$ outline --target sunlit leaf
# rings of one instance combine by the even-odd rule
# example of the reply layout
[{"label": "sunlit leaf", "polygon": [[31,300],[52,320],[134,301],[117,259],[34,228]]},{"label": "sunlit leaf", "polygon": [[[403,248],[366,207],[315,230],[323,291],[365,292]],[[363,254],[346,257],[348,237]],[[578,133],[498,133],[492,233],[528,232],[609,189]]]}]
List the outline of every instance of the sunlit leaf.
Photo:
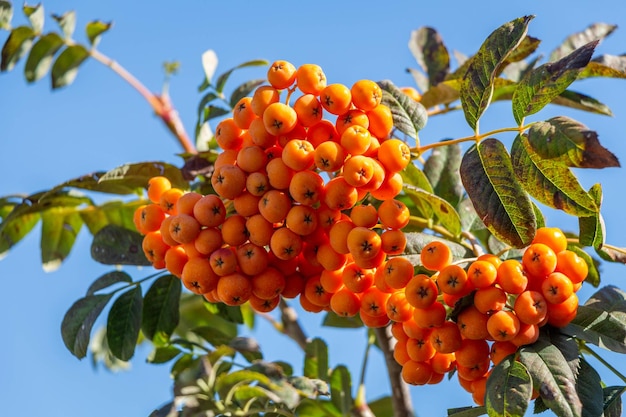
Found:
[{"label": "sunlit leaf", "polygon": [[536,343],[522,347],[520,351],[520,361],[527,369],[533,380],[533,385],[537,387],[543,402],[556,414],[563,417],[581,417],[582,404],[576,391],[575,382],[575,376],[567,363],[560,350],[544,337],[540,337]]},{"label": "sunlit leaf", "polygon": [[511,160],[503,144],[495,138],[482,140],[478,146],[471,147],[463,156],[460,169],[461,177],[465,188],[479,217],[490,231],[500,240],[516,248],[524,247],[533,239],[536,229],[536,221],[533,209],[528,195],[516,178]]},{"label": "sunlit leaf", "polygon": [[576,177],[568,167],[552,160],[544,159],[534,151],[529,144],[526,136],[518,135],[511,146],[511,159],[517,179],[523,184],[526,191],[543,204],[558,209],[575,216],[588,216],[598,212],[599,208],[592,197],[583,189]]},{"label": "sunlit leaf", "polygon": [[[3,220],[0,224],[0,259],[2,259],[12,247],[20,241],[36,226],[40,219],[40,213],[24,213],[17,215],[11,215],[7,214],[2,216]],[[4,211],[8,208],[10,209],[13,207],[0,207],[0,213]]]},{"label": "sunlit leaf", "polygon": [[40,3],[34,6],[30,6],[26,4],[23,5],[23,9],[24,13],[27,17],[33,29],[37,33],[41,33],[44,23],[45,18],[43,5]]},{"label": "sunlit leaf", "polygon": [[146,259],[142,247],[143,236],[137,232],[114,224],[110,224],[100,229],[94,236],[91,246],[91,255],[94,260],[103,264],[110,265],[141,265],[148,266],[152,264]]},{"label": "sunlit leaf", "polygon": [[452,206],[456,206],[462,199],[464,192],[463,185],[460,177],[459,170],[462,156],[461,153],[461,147],[457,144],[454,145],[440,146],[432,150],[431,154],[424,164],[424,172],[433,188],[435,194],[449,202]]},{"label": "sunlit leaf", "polygon": [[168,345],[169,346],[155,347],[146,359],[148,363],[159,364],[169,362],[183,352],[178,348],[176,346]]},{"label": "sunlit leaf", "polygon": [[143,334],[157,346],[165,344],[173,333],[177,326],[179,321],[179,301],[182,288],[181,280],[174,275],[168,274],[157,279],[150,287],[144,297],[141,327]]},{"label": "sunlit leaf", "polygon": [[478,52],[473,56],[463,79],[460,91],[461,101],[466,120],[473,130],[477,129],[478,121],[490,103],[493,91],[493,81],[501,69],[503,64],[512,51],[517,47],[526,34],[528,24],[534,16],[523,16],[503,25],[490,34],[481,46]]},{"label": "sunlit leaf", "polygon": [[126,164],[109,171],[100,177],[99,183],[104,183],[108,186],[116,186],[128,188],[146,188],[148,184],[149,179],[156,176],[164,176],[168,178],[174,187],[180,188],[184,190],[188,188],[189,184],[183,177],[179,168],[171,164],[159,161]]},{"label": "sunlit leaf", "polygon": [[574,33],[566,38],[563,43],[550,53],[549,61],[556,61],[564,57],[573,51],[590,42],[603,39],[611,34],[618,26],[602,23],[594,23],[581,32]]},{"label": "sunlit leaf", "polygon": [[13,10],[11,2],[2,0],[0,2],[0,29],[9,30],[13,14]]},{"label": "sunlit leaf", "polygon": [[450,80],[442,82],[435,86],[432,86],[422,94],[420,102],[425,108],[431,108],[437,105],[448,105],[459,99],[460,95],[459,91],[460,87],[460,83],[458,79]]},{"label": "sunlit leaf", "polygon": [[411,36],[409,42],[409,48],[418,63],[421,67],[428,75],[430,85],[436,85],[444,80],[449,70],[449,64],[450,58],[447,50],[439,33],[434,29],[430,27],[423,27],[411,32]]},{"label": "sunlit leaf", "polygon": [[561,94],[578,76],[584,67],[588,64],[597,44],[597,40],[579,48],[558,61],[545,64],[529,72],[518,84],[513,95],[512,102],[513,113],[517,123],[521,124],[525,117],[536,113]]},{"label": "sunlit leaf", "polygon": [[55,89],[69,85],[73,82],[77,75],[79,66],[89,57],[89,52],[81,45],[72,45],[67,47],[59,54],[51,68],[52,84],[52,88]]},{"label": "sunlit leaf", "polygon": [[425,108],[422,104],[417,102],[404,93],[391,82],[387,80],[378,82],[383,92],[382,103],[388,106],[392,114],[394,127],[410,137],[416,140],[416,146],[419,146],[418,133],[426,124],[427,120],[427,113]]},{"label": "sunlit leaf", "polygon": [[89,22],[86,26],[86,31],[87,37],[92,47],[96,47],[100,40],[101,35],[106,32],[111,28],[112,24],[111,22],[105,22],[96,20]]},{"label": "sunlit leaf", "polygon": [[91,330],[95,321],[111,298],[113,294],[101,294],[88,296],[80,299],[75,302],[66,313],[61,324],[61,332],[64,343],[68,350],[75,356],[80,359],[86,356]]},{"label": "sunlit leaf", "polygon": [[[604,244],[606,235],[604,221],[599,209],[598,212],[589,216],[579,217],[579,242],[585,246],[591,246],[599,250]],[[589,190],[589,195],[593,200],[598,208],[600,208],[602,200],[602,189],[600,184],[596,184]]]},{"label": "sunlit leaf", "polygon": [[31,27],[27,26],[20,26],[11,30],[10,34],[3,46],[0,57],[0,71],[10,71],[24,54],[26,54],[30,49],[35,33]]},{"label": "sunlit leaf", "polygon": [[58,268],[62,262],[69,254],[76,240],[78,234],[83,224],[82,218],[78,212],[74,210],[69,210],[63,207],[56,207],[42,212],[41,252],[42,264],[45,271],[52,271]]},{"label": "sunlit leaf", "polygon": [[626,78],[626,55],[615,55],[605,54],[592,59],[588,65],[579,76],[579,78],[594,76],[598,76],[616,78]]},{"label": "sunlit leaf", "polygon": [[136,209],[141,205],[146,203],[142,200],[138,200],[129,202],[117,201],[110,201],[98,206],[89,206],[78,211],[90,233],[94,235],[107,225],[115,225],[127,229],[134,230],[135,226],[133,222],[133,215]]},{"label": "sunlit leaf", "polygon": [[532,385],[530,375],[524,365],[519,362],[508,357],[504,359],[497,365],[493,369],[487,381],[485,404],[488,410],[494,411],[492,415],[505,416],[514,416],[523,417],[525,414],[532,395]]},{"label": "sunlit leaf", "polygon": [[205,76],[205,80],[198,90],[202,91],[207,88],[211,84],[213,75],[214,75],[218,65],[218,59],[217,55],[214,50],[209,49],[203,53],[201,57],[202,66]]},{"label": "sunlit leaf", "polygon": [[138,286],[121,294],[114,302],[111,307],[107,320],[107,340],[112,353],[118,358],[122,360],[130,360],[134,354],[135,349],[141,326],[143,300],[141,287]]},{"label": "sunlit leaf", "polygon": [[314,400],[305,398],[298,406],[297,411],[297,415],[311,417],[343,417],[340,411],[336,408],[332,402],[323,400]]},{"label": "sunlit leaf", "polygon": [[516,63],[523,60],[529,56],[536,51],[538,47],[542,40],[526,35],[517,46],[507,57],[504,62],[502,66],[504,68],[512,63]]},{"label": "sunlit leaf", "polygon": [[53,57],[63,44],[62,38],[57,33],[50,33],[40,37],[38,41],[33,46],[27,59],[24,70],[26,80],[29,82],[33,82],[38,80],[45,76],[50,69]]},{"label": "sunlit leaf", "polygon": [[461,232],[461,220],[459,215],[451,204],[441,197],[435,194],[427,192],[419,188],[410,186],[406,184],[404,186],[405,192],[412,197],[429,206],[440,224],[446,228],[453,236],[459,236]]},{"label": "sunlit leaf", "polygon": [[612,116],[613,114],[611,110],[606,105],[591,97],[584,94],[569,90],[565,90],[557,97],[552,100],[551,104],[554,104],[598,114]]},{"label": "sunlit leaf", "polygon": [[374,415],[375,416],[389,416],[393,415],[393,402],[390,396],[385,396],[369,402],[368,405],[369,408]]},{"label": "sunlit leaf", "polygon": [[52,14],[52,18],[56,21],[63,32],[66,39],[71,39],[75,29],[76,23],[76,13],[73,11],[69,11],[61,15]]},{"label": "sunlit leaf", "polygon": [[328,348],[325,342],[319,338],[315,338],[309,341],[308,340],[305,350],[305,354],[304,369],[303,373],[306,377],[328,381],[330,376],[329,374],[328,355]]},{"label": "sunlit leaf", "polygon": [[94,281],[89,287],[86,293],[86,296],[90,296],[101,290],[109,287],[115,284],[122,283],[131,283],[133,278],[125,272],[116,270],[104,274]]}]

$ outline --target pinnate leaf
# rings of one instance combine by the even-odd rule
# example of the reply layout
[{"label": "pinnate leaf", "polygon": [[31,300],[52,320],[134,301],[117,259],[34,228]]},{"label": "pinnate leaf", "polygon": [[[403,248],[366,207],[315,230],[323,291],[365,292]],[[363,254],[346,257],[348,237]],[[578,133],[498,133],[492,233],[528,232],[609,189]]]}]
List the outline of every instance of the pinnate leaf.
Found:
[{"label": "pinnate leaf", "polygon": [[45,18],[44,13],[44,6],[40,3],[34,6],[30,6],[24,3],[23,9],[24,13],[28,18],[35,33],[41,33],[44,23]]},{"label": "pinnate leaf", "polygon": [[101,290],[109,287],[115,284],[122,283],[132,283],[132,278],[126,272],[114,270],[101,276],[92,283],[86,292],[86,296],[90,296]]},{"label": "pinnate leaf", "polygon": [[567,37],[561,45],[551,52],[549,59],[551,61],[556,61],[562,58],[586,44],[593,41],[598,41],[610,35],[618,26],[604,23],[594,23],[582,31],[573,34]]},{"label": "pinnate leaf", "polygon": [[112,186],[117,186],[127,188],[146,188],[148,184],[149,179],[155,176],[166,176],[175,188],[187,189],[189,185],[183,177],[179,168],[171,164],[159,161],[153,161],[151,162],[145,162],[126,164],[111,170],[100,177],[98,181],[101,185]]},{"label": "pinnate leaf", "polygon": [[582,414],[586,416],[602,416],[604,409],[604,400],[603,385],[600,376],[596,370],[583,358],[580,362],[580,366],[577,373],[576,384],[577,391],[583,405]]},{"label": "pinnate leaf", "polygon": [[142,248],[143,236],[138,232],[113,224],[108,224],[100,229],[94,236],[91,247],[91,255],[94,260],[100,263],[108,265],[139,265],[147,266],[152,265],[146,258]]},{"label": "pinnate leaf", "polygon": [[43,267],[45,271],[52,271],[58,268],[62,262],[69,254],[83,225],[83,221],[80,215],[76,210],[63,207],[55,207],[43,212],[41,217],[42,221],[41,244],[41,255]]},{"label": "pinnate leaf", "polygon": [[157,279],[149,288],[144,297],[141,327],[143,334],[157,345],[163,345],[168,341],[178,324],[180,315],[179,310],[179,303],[182,287],[181,280],[173,275],[169,274]]},{"label": "pinnate leaf", "polygon": [[70,85],[75,79],[77,75],[79,66],[89,57],[89,52],[84,46],[76,44],[66,47],[58,56],[52,66],[51,74],[52,78],[52,88],[55,89]]},{"label": "pinnate leaf", "polygon": [[69,11],[60,16],[55,14],[51,16],[58,24],[62,31],[66,39],[71,39],[75,29],[76,23],[76,13],[73,11]]},{"label": "pinnate leaf", "polygon": [[441,146],[433,149],[431,154],[424,164],[424,172],[428,178],[434,189],[434,193],[447,201],[454,207],[461,201],[464,193],[463,187],[459,173],[459,169],[462,157],[460,144],[455,145]]},{"label": "pinnate leaf", "polygon": [[490,103],[493,91],[493,81],[502,68],[503,63],[510,54],[519,44],[526,34],[528,25],[533,16],[523,16],[503,25],[490,34],[481,46],[478,52],[472,57],[462,82],[460,93],[461,101],[466,120],[472,129],[477,130],[478,121]]},{"label": "pinnate leaf", "polygon": [[420,66],[428,75],[430,85],[436,85],[444,80],[449,71],[450,59],[448,51],[444,44],[440,34],[434,29],[430,27],[423,27],[410,33],[409,48]]},{"label": "pinnate leaf", "polygon": [[533,239],[536,229],[536,220],[530,199],[520,183],[516,179],[511,159],[502,143],[496,139],[490,138],[482,141],[468,150],[463,157],[460,168],[461,177],[465,188],[478,215],[486,226],[497,238],[513,247],[520,248],[526,246]]},{"label": "pinnate leaf", "polygon": [[532,395],[532,385],[530,376],[525,366],[519,362],[510,357],[504,359],[497,365],[493,369],[487,381],[487,385],[485,403],[488,410],[492,411],[492,415],[505,416],[516,416],[523,417],[525,414]]},{"label": "pinnate leaf", "polygon": [[422,104],[417,102],[404,93],[391,82],[387,80],[377,82],[383,91],[382,103],[388,106],[392,114],[394,127],[410,137],[416,140],[419,147],[418,136],[418,132],[426,125],[427,119],[427,113],[425,108]]},{"label": "pinnate leaf", "polygon": [[582,46],[558,61],[545,64],[529,72],[518,84],[513,95],[512,102],[513,113],[517,123],[521,124],[524,118],[539,111],[565,90],[578,76],[584,67],[588,64],[597,44],[597,40]]},{"label": "pinnate leaf", "polygon": [[0,0],[0,29],[9,29],[13,14],[13,10],[11,2],[3,0]]},{"label": "pinnate leaf", "polygon": [[131,359],[134,354],[136,344],[141,326],[142,312],[142,307],[143,301],[141,287],[138,286],[121,294],[114,302],[111,307],[107,320],[107,341],[113,355],[119,359],[125,361]]},{"label": "pinnate leaf", "polygon": [[98,295],[90,295],[77,300],[66,313],[61,324],[61,332],[64,343],[68,350],[75,356],[80,359],[86,356],[92,327],[94,323],[108,302],[112,298],[112,294],[102,294]]},{"label": "pinnate leaf", "polygon": [[21,57],[29,51],[35,34],[34,30],[28,26],[20,26],[11,30],[10,34],[3,46],[0,57],[0,71],[8,71],[12,70]]},{"label": "pinnate leaf", "polygon": [[33,46],[27,59],[25,66],[25,77],[28,82],[33,82],[38,80],[47,74],[52,64],[53,57],[61,47],[64,44],[62,39],[57,33],[50,33],[40,37],[38,41]]},{"label": "pinnate leaf", "polygon": [[111,22],[105,22],[96,20],[89,22],[86,26],[86,31],[87,37],[90,43],[94,48],[99,42],[101,35],[107,31],[111,28],[112,24]]},{"label": "pinnate leaf", "polygon": [[554,104],[602,115],[612,116],[613,114],[609,107],[596,99],[587,95],[577,92],[569,90],[566,90],[552,100],[552,104]]},{"label": "pinnate leaf", "polygon": [[328,348],[325,342],[319,338],[315,338],[307,342],[305,349],[304,376],[311,378],[327,381],[329,380],[329,375]]}]

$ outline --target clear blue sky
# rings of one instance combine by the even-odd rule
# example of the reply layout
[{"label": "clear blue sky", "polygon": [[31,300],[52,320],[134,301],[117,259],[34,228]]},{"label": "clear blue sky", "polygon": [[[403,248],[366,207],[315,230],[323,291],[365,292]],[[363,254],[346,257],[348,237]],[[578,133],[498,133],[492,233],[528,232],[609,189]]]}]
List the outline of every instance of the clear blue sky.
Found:
[{"label": "clear blue sky", "polygon": [[[360,78],[389,79],[398,85],[414,85],[404,68],[417,66],[406,45],[411,31],[425,25],[437,28],[449,48],[471,55],[491,31],[505,22],[524,15],[535,14],[528,33],[543,40],[540,49],[545,56],[568,35],[598,21],[626,26],[626,5],[620,0],[590,2],[579,0],[508,2],[385,2],[366,0],[355,2],[297,2],[121,1],[91,2],[52,0],[43,2],[48,15],[73,9],[78,12],[77,38],[82,41],[83,26],[92,19],[114,20],[114,27],[101,41],[100,50],[114,58],[153,90],[159,90],[163,79],[162,63],[167,60],[179,60],[182,69],[171,81],[171,95],[189,132],[193,132],[202,74],[200,56],[206,49],[214,49],[220,59],[218,73],[248,59],[286,59],[297,65],[310,62],[322,65],[330,81],[350,84]],[[132,361],[132,371],[115,374],[102,369],[93,370],[88,360],[79,361],[66,350],[60,337],[60,324],[65,312],[98,275],[111,270],[89,260],[89,236],[83,231],[72,254],[58,271],[44,274],[40,265],[38,233],[31,234],[0,262],[0,330],[0,399],[3,415],[65,417],[145,416],[172,396],[167,366],[145,365],[148,349],[139,349]],[[106,170],[128,162],[152,160],[180,161],[173,155],[180,150],[139,95],[108,69],[93,61],[83,66],[73,86],[51,93],[48,79],[27,86],[22,74],[23,62],[11,73],[0,75],[0,194],[32,193],[95,170]],[[626,127],[626,80],[587,80],[575,88],[590,93],[613,109],[613,118],[550,107],[536,117],[547,117],[564,111],[599,132],[601,142],[625,162],[626,148],[623,138]],[[608,242],[626,247],[626,224],[623,219],[625,173],[622,168],[599,171],[578,172],[586,188],[597,182],[603,183]],[[356,375],[362,352],[363,331],[339,331],[319,328],[321,316],[301,316],[310,336],[319,335],[329,340],[331,364],[346,363]],[[444,415],[444,408],[471,405],[471,399],[454,380],[434,386],[411,388],[417,414],[424,416]],[[254,336],[258,338],[268,359],[289,358],[298,366],[302,361],[296,346],[261,323]],[[423,143],[470,134],[461,114],[439,121],[432,119],[420,135]],[[389,392],[380,355],[374,354],[368,374],[369,398],[376,398]],[[498,103],[489,109],[482,130],[514,124],[507,106]],[[624,54],[626,31],[620,28],[597,49],[599,53]],[[603,266],[603,283],[622,284],[624,266]],[[549,212],[548,224],[576,231],[576,220]],[[264,76],[263,69],[245,69],[233,81]],[[593,290],[584,288],[580,298],[585,299]],[[150,272],[129,270],[138,278]],[[24,22],[18,10],[15,22]],[[0,33],[0,43],[5,41],[7,33]],[[626,373],[622,360],[616,366]],[[619,383],[614,377],[608,383]]]}]

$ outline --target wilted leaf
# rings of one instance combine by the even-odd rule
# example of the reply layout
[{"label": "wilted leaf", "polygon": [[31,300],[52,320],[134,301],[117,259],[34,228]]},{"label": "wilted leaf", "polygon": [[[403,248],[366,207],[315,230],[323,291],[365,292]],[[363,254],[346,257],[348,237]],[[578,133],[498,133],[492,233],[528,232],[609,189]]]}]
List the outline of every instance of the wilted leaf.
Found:
[{"label": "wilted leaf", "polygon": [[626,386],[610,386],[603,389],[604,397],[604,417],[622,417],[622,402],[621,397],[626,390]]},{"label": "wilted leaf", "polygon": [[105,22],[96,20],[89,22],[86,26],[86,33],[90,43],[92,47],[96,47],[98,45],[101,35],[107,31],[111,28],[112,24],[111,22]]},{"label": "wilted leaf", "polygon": [[512,63],[516,63],[523,60],[529,56],[536,51],[538,47],[542,40],[526,35],[517,46],[507,57],[504,62],[502,66],[504,68]]},{"label": "wilted leaf", "polygon": [[434,29],[430,27],[424,27],[411,32],[411,36],[409,42],[409,48],[420,66],[428,75],[430,85],[436,85],[443,81],[449,70],[449,64],[450,58],[447,50],[439,33]]},{"label": "wilted leaf", "polygon": [[391,82],[387,80],[378,82],[383,92],[382,103],[388,106],[392,114],[394,127],[410,137],[416,140],[416,146],[419,146],[418,133],[426,124],[427,120],[427,114],[426,110],[422,104],[417,102],[404,93]]},{"label": "wilted leaf", "polygon": [[29,51],[35,34],[32,28],[27,26],[20,26],[11,30],[9,37],[6,40],[1,52],[0,71],[10,71],[24,54]]},{"label": "wilted leaf", "polygon": [[515,119],[518,124],[522,124],[523,119],[527,116],[536,113],[558,96],[576,79],[584,67],[588,64],[597,44],[597,40],[583,46],[558,61],[545,64],[531,71],[518,83],[512,98],[512,106]]},{"label": "wilted leaf", "polygon": [[34,82],[42,78],[50,69],[53,57],[63,44],[63,41],[59,35],[55,33],[50,33],[40,37],[38,41],[33,46],[27,59],[24,70],[26,80],[29,82]]},{"label": "wilted leaf", "polygon": [[101,276],[92,283],[86,292],[86,296],[90,296],[103,289],[115,284],[120,283],[131,283],[133,278],[125,272],[116,270],[107,273]]},{"label": "wilted leaf", "polygon": [[478,120],[491,102],[493,90],[493,81],[501,69],[503,64],[512,51],[517,47],[526,34],[528,24],[534,16],[523,16],[503,25],[490,34],[481,46],[478,52],[472,57],[468,68],[463,79],[460,91],[461,101],[466,120],[473,130],[477,130]]},{"label": "wilted leaf", "polygon": [[493,415],[504,416],[524,416],[528,407],[532,394],[532,385],[530,376],[525,366],[521,363],[508,357],[504,359],[497,365],[493,369],[487,381],[485,404],[488,409],[493,411]]},{"label": "wilted leaf", "polygon": [[179,303],[182,286],[180,279],[173,275],[169,274],[157,279],[150,287],[146,293],[144,298],[142,316],[141,329],[144,335],[156,345],[162,345],[168,342],[170,337],[178,325],[180,313],[179,310]]},{"label": "wilted leaf", "polygon": [[152,264],[146,259],[142,247],[143,236],[137,232],[114,224],[110,224],[100,229],[94,236],[91,247],[91,255],[94,260],[103,264],[112,265],[139,265],[148,266]]},{"label": "wilted leaf", "polygon": [[529,198],[522,186],[516,179],[512,162],[502,143],[495,138],[482,140],[478,145],[471,148],[463,156],[460,169],[461,177],[465,188],[479,217],[490,231],[500,240],[517,249],[528,245],[535,235],[536,227],[536,221],[533,209]]},{"label": "wilted leaf", "polygon": [[52,78],[52,88],[55,89],[66,86],[72,83],[76,77],[78,71],[78,67],[89,57],[89,52],[81,45],[72,45],[65,48],[59,55],[52,66],[51,74]]},{"label": "wilted leaf", "polygon": [[82,219],[79,213],[73,209],[68,209],[64,207],[54,207],[42,213],[41,255],[43,267],[45,271],[52,271],[58,268],[62,262],[69,254],[83,223]]},{"label": "wilted leaf", "polygon": [[95,321],[111,298],[113,294],[104,294],[100,295],[91,295],[80,299],[75,302],[66,313],[61,324],[61,332],[64,343],[68,350],[75,356],[80,359],[86,356],[91,330]]},{"label": "wilted leaf", "polygon": [[107,341],[113,355],[122,360],[130,360],[134,354],[136,344],[141,326],[143,301],[141,287],[138,286],[121,294],[114,302],[110,309],[107,321]]},{"label": "wilted leaf", "polygon": [[551,52],[549,60],[552,61],[556,61],[564,57],[573,51],[590,42],[601,40],[611,34],[618,26],[602,23],[594,23],[583,31],[575,33],[567,37],[563,43],[553,51]]}]

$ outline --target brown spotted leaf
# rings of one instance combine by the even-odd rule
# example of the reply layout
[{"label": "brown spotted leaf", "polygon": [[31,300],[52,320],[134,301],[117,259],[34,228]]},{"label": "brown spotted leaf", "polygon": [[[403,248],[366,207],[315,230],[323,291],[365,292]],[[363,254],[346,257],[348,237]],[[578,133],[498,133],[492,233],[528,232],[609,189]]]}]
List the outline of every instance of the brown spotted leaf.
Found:
[{"label": "brown spotted leaf", "polygon": [[444,80],[449,71],[450,57],[448,52],[439,33],[434,29],[430,27],[423,27],[412,32],[409,44],[409,48],[413,54],[418,63],[428,75],[429,79],[429,84],[433,86],[438,84]]}]

